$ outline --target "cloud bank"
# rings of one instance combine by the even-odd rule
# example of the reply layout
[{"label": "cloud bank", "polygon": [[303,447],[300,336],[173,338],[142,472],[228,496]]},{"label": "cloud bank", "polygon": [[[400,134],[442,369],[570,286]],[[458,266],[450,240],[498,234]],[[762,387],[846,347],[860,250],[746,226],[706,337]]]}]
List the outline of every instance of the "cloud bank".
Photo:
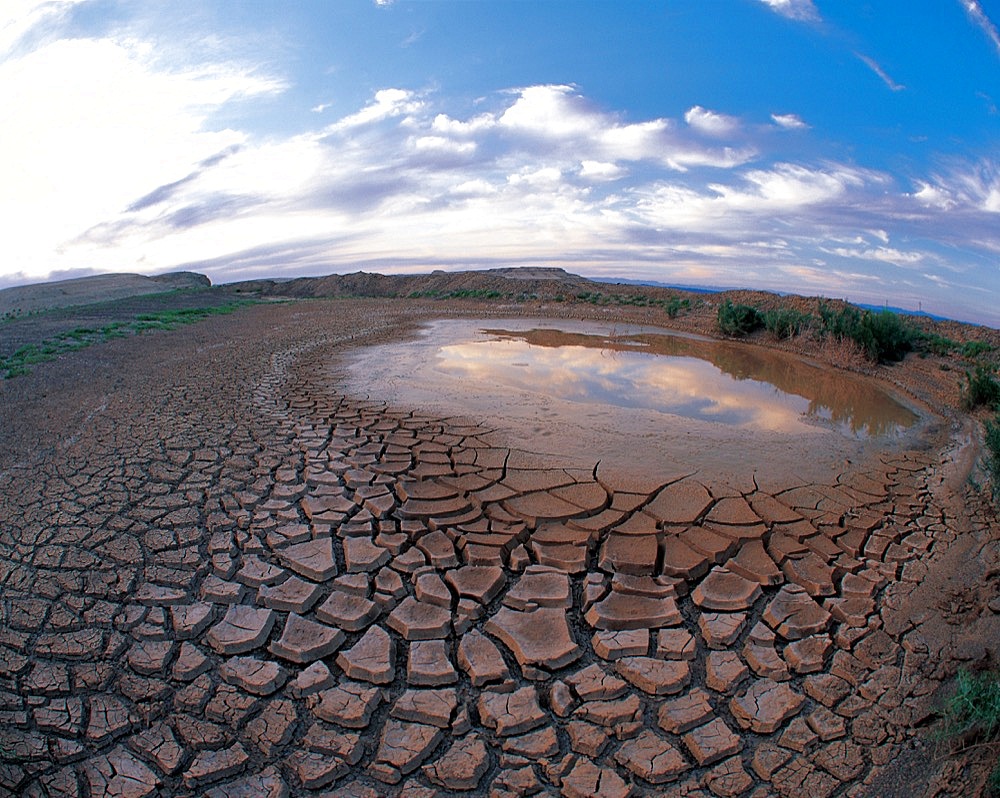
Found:
[{"label": "cloud bank", "polygon": [[[0,156],[6,180],[0,185],[7,283],[43,279],[56,272],[202,270],[217,281],[373,269],[403,271],[547,263],[587,274],[822,294],[914,306],[932,296],[939,312],[996,321],[996,265],[1000,250],[1000,163],[988,156],[925,174],[899,175],[834,158],[790,158],[781,147],[819,134],[792,109],[754,120],[698,104],[672,116],[633,119],[593,102],[581,87],[562,84],[527,85],[490,93],[460,107],[438,90],[386,85],[351,109],[343,103],[303,107],[309,128],[264,136],[218,123],[226,111],[287,93],[287,81],[255,64],[230,61],[164,63],[150,43],[129,36],[77,37],[42,36],[72,5],[24,3],[35,27],[2,28],[15,44],[0,64],[0,104],[17,122]],[[819,18],[813,4],[772,1],[772,10],[799,21]],[[32,47],[14,46],[34,36]]]}]

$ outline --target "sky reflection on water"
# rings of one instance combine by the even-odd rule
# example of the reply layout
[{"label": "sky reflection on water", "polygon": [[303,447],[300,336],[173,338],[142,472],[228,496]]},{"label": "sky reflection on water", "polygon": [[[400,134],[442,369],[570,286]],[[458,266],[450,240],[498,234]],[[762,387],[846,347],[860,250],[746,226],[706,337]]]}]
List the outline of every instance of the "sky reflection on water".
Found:
[{"label": "sky reflection on water", "polygon": [[438,344],[434,369],[458,379],[457,386],[470,382],[485,385],[501,385],[516,391],[542,393],[567,401],[660,412],[690,419],[777,432],[801,433],[807,422],[834,427],[844,434],[859,438],[893,436],[916,423],[917,415],[867,381],[819,367],[789,355],[747,346],[661,333],[642,332],[625,335],[568,332],[548,327],[525,330],[484,329],[472,340]]}]

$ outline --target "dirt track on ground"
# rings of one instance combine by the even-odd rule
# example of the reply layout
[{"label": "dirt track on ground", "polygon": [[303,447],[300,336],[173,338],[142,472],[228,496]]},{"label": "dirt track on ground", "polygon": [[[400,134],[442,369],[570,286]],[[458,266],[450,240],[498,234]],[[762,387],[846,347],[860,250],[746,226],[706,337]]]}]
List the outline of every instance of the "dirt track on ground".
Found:
[{"label": "dirt track on ground", "polygon": [[[927,447],[848,466],[827,484],[783,484],[743,493],[687,479],[664,485],[655,473],[641,483],[549,465],[481,425],[454,423],[340,393],[335,359],[353,346],[390,340],[421,319],[451,313],[542,312],[610,318],[604,310],[509,308],[373,300],[341,300],[249,308],[167,333],[125,339],[82,350],[0,384],[0,787],[13,795],[449,795],[465,789],[471,795],[972,795],[990,753],[940,762],[926,732],[938,689],[960,665],[997,658],[1000,633],[997,520],[963,479],[970,461],[960,417],[947,412],[952,380],[931,357],[876,372],[943,414],[940,436]],[[631,309],[615,316],[645,323],[662,318]]]}]

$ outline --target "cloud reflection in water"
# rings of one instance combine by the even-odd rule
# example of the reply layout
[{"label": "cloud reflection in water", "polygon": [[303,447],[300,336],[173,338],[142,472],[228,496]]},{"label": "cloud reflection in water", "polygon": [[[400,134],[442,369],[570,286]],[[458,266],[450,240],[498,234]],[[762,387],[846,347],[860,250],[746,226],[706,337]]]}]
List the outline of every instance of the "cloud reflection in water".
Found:
[{"label": "cloud reflection in water", "polygon": [[681,336],[646,333],[624,337],[569,333],[546,328],[525,331],[485,330],[486,339],[443,345],[438,348],[436,368],[451,376],[485,385],[498,384],[520,391],[547,394],[555,398],[575,402],[656,411],[692,419],[777,432],[799,433],[807,429],[806,421],[836,426],[843,434],[861,438],[893,435],[917,421],[912,412],[870,383],[779,353],[748,347]]}]

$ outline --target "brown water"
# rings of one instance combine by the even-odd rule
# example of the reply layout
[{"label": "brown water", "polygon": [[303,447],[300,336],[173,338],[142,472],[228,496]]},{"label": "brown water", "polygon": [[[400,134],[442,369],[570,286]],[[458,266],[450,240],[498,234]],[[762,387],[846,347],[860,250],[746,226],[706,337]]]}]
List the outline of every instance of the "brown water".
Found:
[{"label": "brown water", "polygon": [[898,444],[913,430],[920,417],[869,380],[824,368],[784,352],[672,333],[649,327],[613,328],[595,323],[519,319],[498,321],[445,320],[430,324],[416,340],[359,351],[349,370],[349,388],[391,402],[445,414],[485,420],[534,449],[628,464],[642,458],[681,460],[698,468],[761,468],[773,457],[798,459],[807,468]]}]

